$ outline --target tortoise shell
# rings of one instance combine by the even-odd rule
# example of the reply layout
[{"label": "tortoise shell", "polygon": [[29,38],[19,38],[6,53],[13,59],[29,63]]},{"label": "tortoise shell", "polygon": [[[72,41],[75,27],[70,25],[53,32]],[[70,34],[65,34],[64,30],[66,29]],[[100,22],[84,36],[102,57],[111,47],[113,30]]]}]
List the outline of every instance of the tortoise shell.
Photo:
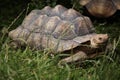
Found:
[{"label": "tortoise shell", "polygon": [[58,5],[53,8],[52,8],[48,6],[45,7],[41,10],[34,10],[30,12],[28,16],[24,19],[21,25],[17,28],[9,32],[9,37],[15,41],[21,44],[21,45],[25,45],[25,43],[29,46],[33,48],[40,49],[50,49],[54,51],[59,52],[67,50],[69,50],[78,46],[82,43],[83,43],[90,40],[91,36],[93,36],[95,33],[95,31],[91,21],[88,17],[81,15],[80,13],[73,9],[68,9],[60,5]]},{"label": "tortoise shell", "polygon": [[93,16],[100,17],[109,17],[113,15],[117,10],[120,10],[120,0],[80,0],[80,3],[81,5],[86,7],[89,13],[93,15]]}]

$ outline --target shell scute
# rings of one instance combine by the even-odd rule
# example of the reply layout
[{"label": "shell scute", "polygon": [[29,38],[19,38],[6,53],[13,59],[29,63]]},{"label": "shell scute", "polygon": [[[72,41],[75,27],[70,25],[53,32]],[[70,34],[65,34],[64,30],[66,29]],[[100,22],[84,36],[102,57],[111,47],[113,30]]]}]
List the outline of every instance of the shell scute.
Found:
[{"label": "shell scute", "polygon": [[25,28],[32,32],[36,31],[37,29],[41,29],[42,25],[44,25],[45,21],[47,21],[48,17],[47,15],[40,15],[36,18],[37,19],[32,22],[31,21],[31,25],[27,26],[24,26],[24,28]]},{"label": "shell scute", "polygon": [[76,31],[74,29],[75,27],[71,22],[67,21],[61,21],[56,28],[53,33],[53,35],[55,38],[62,39],[69,39],[67,40],[72,39],[75,37],[76,37],[76,35],[74,31]]},{"label": "shell scute", "polygon": [[49,6],[44,7],[41,11],[42,13],[43,14],[50,15],[52,8]]},{"label": "shell scute", "polygon": [[93,15],[93,16],[106,18],[111,16],[118,10],[120,10],[120,0],[80,0],[80,3],[81,5],[86,7],[89,13]]},{"label": "shell scute", "polygon": [[43,30],[45,33],[52,34],[53,30],[54,31],[58,24],[61,20],[58,16],[53,16],[55,17],[49,17],[49,19],[43,27],[45,28]]},{"label": "shell scute", "polygon": [[91,20],[87,17],[79,17],[74,20],[73,21],[73,22],[75,26],[75,31],[78,36],[80,36],[92,33],[94,32],[94,30]]},{"label": "shell scute", "polygon": [[22,26],[26,26],[24,27],[28,26],[32,25],[30,24],[32,23],[37,19],[39,15],[43,15],[46,14],[45,11],[41,10],[32,10],[31,13],[26,16],[22,23]]},{"label": "shell scute", "polygon": [[49,16],[59,16],[60,17],[62,13],[66,11],[68,9],[66,8],[61,5],[58,5],[54,7],[51,11]]},{"label": "shell scute", "polygon": [[61,17],[63,20],[67,20],[70,21],[71,19],[71,21],[80,16],[82,15],[75,10],[73,9],[68,9],[68,10],[64,12],[61,16]]},{"label": "shell scute", "polygon": [[120,9],[120,0],[113,0],[113,1],[116,6],[119,11]]}]

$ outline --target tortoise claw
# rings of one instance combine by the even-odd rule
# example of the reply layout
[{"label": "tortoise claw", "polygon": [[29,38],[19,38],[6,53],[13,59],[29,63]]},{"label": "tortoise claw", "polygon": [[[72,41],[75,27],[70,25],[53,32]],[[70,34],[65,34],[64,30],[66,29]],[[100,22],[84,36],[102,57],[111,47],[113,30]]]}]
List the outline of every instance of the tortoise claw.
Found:
[{"label": "tortoise claw", "polygon": [[19,45],[17,41],[11,41],[9,44],[9,46],[15,49],[16,49],[20,46]]}]

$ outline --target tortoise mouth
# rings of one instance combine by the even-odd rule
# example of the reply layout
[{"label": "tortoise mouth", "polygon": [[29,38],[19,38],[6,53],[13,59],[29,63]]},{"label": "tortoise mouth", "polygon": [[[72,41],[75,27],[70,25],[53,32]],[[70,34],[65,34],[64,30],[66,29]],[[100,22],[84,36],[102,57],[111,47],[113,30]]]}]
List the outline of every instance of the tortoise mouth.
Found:
[{"label": "tortoise mouth", "polygon": [[97,43],[96,49],[97,48],[105,48],[107,46],[108,42],[108,40],[104,41],[106,42],[101,43]]}]

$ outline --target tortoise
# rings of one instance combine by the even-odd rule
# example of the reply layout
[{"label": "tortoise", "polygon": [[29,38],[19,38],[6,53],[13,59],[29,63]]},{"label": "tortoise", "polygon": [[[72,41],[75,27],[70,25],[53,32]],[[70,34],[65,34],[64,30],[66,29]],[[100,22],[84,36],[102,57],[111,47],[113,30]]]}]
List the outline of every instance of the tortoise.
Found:
[{"label": "tortoise", "polygon": [[118,10],[120,10],[120,0],[80,0],[79,4],[80,2],[80,5],[85,6],[89,13],[94,16],[97,17],[106,18],[111,16]]},{"label": "tortoise", "polygon": [[40,10],[32,10],[29,14],[23,21],[21,25],[15,29],[9,32],[9,37],[13,40],[11,44],[12,44],[15,46],[28,46],[35,49],[36,50],[50,50],[50,53],[58,53],[67,52],[69,55],[71,50],[72,52],[73,50],[73,55],[70,56],[59,61],[61,62],[59,63],[63,62],[67,63],[77,61],[81,61],[85,59],[92,58],[100,54],[95,52],[98,51],[102,48],[99,47],[105,47],[108,39],[108,35],[106,34],[99,34],[95,33],[95,30],[89,17],[81,15],[80,13],[73,9],[68,9],[64,7],[61,5],[57,5],[53,8],[52,8],[49,6],[47,6]]}]

